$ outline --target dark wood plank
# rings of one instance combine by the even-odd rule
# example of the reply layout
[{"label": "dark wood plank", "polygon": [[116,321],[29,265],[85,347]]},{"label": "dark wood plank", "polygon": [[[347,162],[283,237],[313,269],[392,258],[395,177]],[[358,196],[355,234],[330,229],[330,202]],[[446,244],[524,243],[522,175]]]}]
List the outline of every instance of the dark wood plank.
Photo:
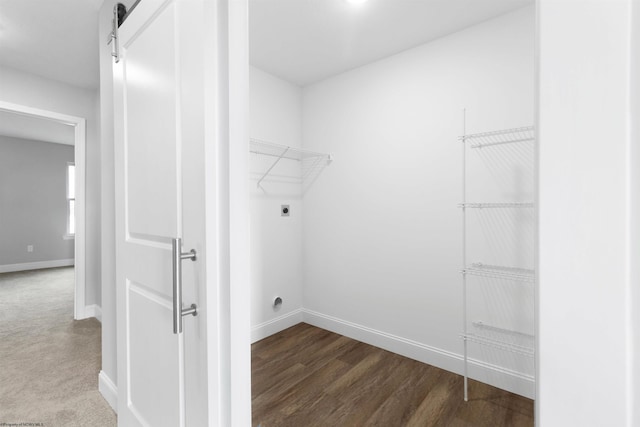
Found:
[{"label": "dark wood plank", "polygon": [[342,376],[350,367],[343,362],[338,360],[332,360],[314,372],[306,378],[304,382],[294,389],[291,389],[287,395],[283,396],[278,406],[272,406],[270,410],[278,410],[286,417],[300,410],[304,409],[309,405],[317,400],[317,396],[321,394],[323,389],[329,384]]},{"label": "dark wood plank", "polygon": [[350,426],[363,426],[371,416],[389,397],[396,389],[412,375],[411,367],[405,363],[405,358],[396,354],[385,352],[385,356],[377,366],[377,369],[369,375],[360,379],[347,392],[342,394],[342,401],[351,408],[348,416],[340,419],[336,419],[335,425]]},{"label": "dark wood plank", "polygon": [[334,396],[339,396],[343,393],[353,390],[354,383],[358,382],[362,378],[372,374],[383,359],[383,351],[376,349],[371,349],[373,350],[358,363],[352,366],[343,376],[339,378],[324,391],[327,393]]},{"label": "dark wood plank", "polygon": [[533,425],[533,406],[530,400],[470,379],[469,384],[469,392],[470,398],[468,402],[461,402],[455,415],[449,423],[453,426],[468,426],[491,427],[495,426],[514,427],[527,427]]},{"label": "dark wood plank", "polygon": [[525,427],[533,426],[533,401],[475,381],[470,381],[470,402],[463,402],[461,376],[395,354],[306,324],[300,324],[255,343],[252,347],[252,373],[253,425],[264,427],[330,427],[379,426],[389,427],[402,426],[458,426]]},{"label": "dark wood plank", "polygon": [[442,371],[439,376],[437,382],[431,390],[427,393],[422,402],[411,416],[406,425],[409,427],[418,427],[446,425],[447,421],[456,410],[461,401],[463,378],[450,372]]},{"label": "dark wood plank", "polygon": [[400,385],[389,397],[373,414],[366,422],[364,426],[377,426],[384,427],[392,425],[406,425],[411,417],[437,382],[442,372],[438,369],[433,367],[413,360],[408,360],[407,365],[412,373],[409,378]]}]

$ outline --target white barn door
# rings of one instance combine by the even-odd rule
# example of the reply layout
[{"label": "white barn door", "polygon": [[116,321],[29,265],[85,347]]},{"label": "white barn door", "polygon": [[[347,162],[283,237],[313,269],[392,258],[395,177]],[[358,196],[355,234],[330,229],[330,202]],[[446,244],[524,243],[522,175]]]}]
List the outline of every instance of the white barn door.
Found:
[{"label": "white barn door", "polygon": [[[225,182],[229,183],[228,159],[217,155],[228,151],[219,135],[224,133],[225,125],[219,118],[229,116],[229,103],[219,102],[215,88],[228,77],[215,69],[229,60],[217,50],[215,40],[221,34],[214,20],[206,21],[208,15],[223,23],[226,18],[219,15],[222,2],[208,2],[204,0],[142,0],[119,29],[119,61],[114,67],[116,218],[118,385],[118,419],[121,426],[151,426],[156,427],[242,425],[244,416],[231,416],[234,406],[246,408],[249,387],[237,387],[235,377],[248,378],[248,367],[235,364],[231,359],[234,345],[229,300],[220,300],[220,295],[229,294],[229,270],[222,263],[228,262],[230,243],[216,234],[221,221],[228,217],[229,206],[224,206]],[[237,354],[248,360],[249,349],[235,345]],[[217,175],[217,169],[225,170],[226,176]],[[230,397],[232,388],[240,391]]]}]

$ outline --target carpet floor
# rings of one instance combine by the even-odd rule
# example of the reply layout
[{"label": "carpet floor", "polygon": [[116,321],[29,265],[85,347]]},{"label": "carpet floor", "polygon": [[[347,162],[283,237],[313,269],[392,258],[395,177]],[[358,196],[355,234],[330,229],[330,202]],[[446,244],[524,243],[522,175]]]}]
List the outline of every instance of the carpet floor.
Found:
[{"label": "carpet floor", "polygon": [[98,391],[98,376],[101,365],[101,324],[94,318],[77,321],[73,320],[74,283],[72,267],[59,268],[0,274],[0,425],[20,424],[25,425],[83,427],[89,426],[108,427],[117,425],[116,415]]}]

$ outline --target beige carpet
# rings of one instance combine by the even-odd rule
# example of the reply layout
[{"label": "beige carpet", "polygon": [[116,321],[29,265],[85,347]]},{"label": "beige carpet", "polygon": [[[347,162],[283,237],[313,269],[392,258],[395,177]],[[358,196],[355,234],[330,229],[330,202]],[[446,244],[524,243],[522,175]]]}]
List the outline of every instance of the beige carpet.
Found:
[{"label": "beige carpet", "polygon": [[101,324],[94,318],[78,321],[73,321],[73,301],[74,297],[73,268],[52,269],[0,274],[0,425],[27,423],[49,427],[58,426],[99,426],[116,426],[116,415],[98,392],[98,376],[101,364]]}]

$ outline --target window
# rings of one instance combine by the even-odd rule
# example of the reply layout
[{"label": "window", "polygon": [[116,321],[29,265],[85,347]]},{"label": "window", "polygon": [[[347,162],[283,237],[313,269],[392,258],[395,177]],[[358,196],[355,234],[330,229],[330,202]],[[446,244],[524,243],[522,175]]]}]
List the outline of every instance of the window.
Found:
[{"label": "window", "polygon": [[71,237],[75,235],[75,165],[72,163],[67,163],[67,203],[68,207],[67,228],[67,235]]}]

